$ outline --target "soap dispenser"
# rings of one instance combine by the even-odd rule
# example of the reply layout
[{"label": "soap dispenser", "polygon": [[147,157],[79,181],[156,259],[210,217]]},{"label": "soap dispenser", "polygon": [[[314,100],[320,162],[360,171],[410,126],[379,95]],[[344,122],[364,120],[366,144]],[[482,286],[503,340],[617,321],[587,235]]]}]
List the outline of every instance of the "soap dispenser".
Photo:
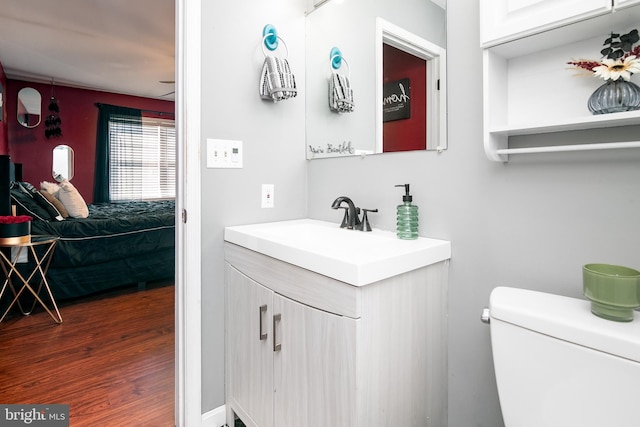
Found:
[{"label": "soap dispenser", "polygon": [[401,239],[405,239],[409,240],[418,238],[418,207],[412,204],[412,197],[410,194],[410,184],[402,184],[395,187],[405,187],[405,194],[403,197],[403,203],[397,206],[397,237]]}]

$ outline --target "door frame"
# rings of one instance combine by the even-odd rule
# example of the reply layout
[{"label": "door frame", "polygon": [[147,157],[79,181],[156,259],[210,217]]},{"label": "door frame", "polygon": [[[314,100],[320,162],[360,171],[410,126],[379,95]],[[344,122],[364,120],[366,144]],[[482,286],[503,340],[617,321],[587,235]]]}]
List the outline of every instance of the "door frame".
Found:
[{"label": "door frame", "polygon": [[177,138],[176,243],[175,358],[175,425],[179,427],[197,427],[202,425],[201,352],[201,208],[200,197],[201,191],[200,156],[201,122],[201,50],[201,0],[176,0],[176,134]]}]

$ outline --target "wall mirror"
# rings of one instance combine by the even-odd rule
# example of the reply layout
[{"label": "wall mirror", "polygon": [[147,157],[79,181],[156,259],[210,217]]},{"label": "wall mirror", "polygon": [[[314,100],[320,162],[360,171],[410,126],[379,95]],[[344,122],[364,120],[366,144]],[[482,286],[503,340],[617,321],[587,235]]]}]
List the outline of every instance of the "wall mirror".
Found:
[{"label": "wall mirror", "polygon": [[27,128],[34,128],[38,126],[41,120],[41,95],[35,88],[25,87],[18,92],[17,103],[17,121],[23,126]]},{"label": "wall mirror", "polygon": [[[447,148],[446,127],[446,8],[444,0],[400,0],[393,2],[382,0],[330,0],[310,6],[306,18],[306,151],[308,159],[342,156],[376,154],[393,151],[425,150],[442,150]],[[352,112],[339,114],[331,111],[328,106],[329,81],[332,71],[330,53],[334,47],[339,48],[346,63],[336,71],[348,76],[355,106]],[[407,57],[414,57],[412,61],[422,62],[422,81],[419,85],[415,76],[408,79],[396,76],[411,75],[403,72],[395,58],[389,61],[395,68],[393,76],[385,77],[384,56],[389,57],[389,49]],[[410,121],[422,121],[422,144],[407,146],[403,138],[399,137],[400,145],[385,147],[385,133],[415,135],[415,130],[403,130]],[[406,105],[400,106],[396,104],[383,106],[386,77],[387,91],[395,87],[399,90],[387,96],[387,100],[396,99],[412,100]],[[390,118],[385,113],[407,107],[401,116]],[[405,81],[404,93],[397,85]],[[419,108],[414,104],[419,101],[425,104]]]},{"label": "wall mirror", "polygon": [[65,180],[71,180],[74,175],[74,150],[67,145],[58,145],[53,150],[52,175],[57,182],[61,182]]}]

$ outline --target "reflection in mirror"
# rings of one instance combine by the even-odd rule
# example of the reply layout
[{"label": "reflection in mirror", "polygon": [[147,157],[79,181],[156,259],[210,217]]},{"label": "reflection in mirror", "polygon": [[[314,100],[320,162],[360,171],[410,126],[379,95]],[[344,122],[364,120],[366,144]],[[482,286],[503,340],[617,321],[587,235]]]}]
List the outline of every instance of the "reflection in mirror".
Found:
[{"label": "reflection in mirror", "polygon": [[38,126],[41,120],[41,95],[36,89],[27,87],[22,89],[18,92],[17,109],[17,120],[23,127],[32,128]]},{"label": "reflection in mirror", "polygon": [[[322,3],[306,16],[306,150],[308,159],[341,156],[383,153],[383,115],[382,48],[384,43],[409,55],[416,56],[426,70],[426,76],[419,85],[416,78],[410,78],[409,94],[413,102],[424,101],[421,107],[411,105],[409,109],[413,121],[421,121],[424,135],[420,144],[409,146],[402,142],[400,148],[390,148],[385,151],[403,150],[440,150],[446,148],[445,58],[446,46],[446,14],[444,0],[347,0],[340,2],[329,0]],[[335,114],[328,107],[328,91],[331,72],[329,51],[335,46],[339,47],[348,63],[349,82],[353,91],[354,111],[347,114]],[[407,118],[396,119],[391,126],[402,127]],[[406,75],[396,81],[401,81],[407,76],[401,69],[397,75]],[[381,25],[378,20],[394,25]],[[420,97],[416,91],[424,92]],[[412,129],[404,133],[414,133]]]},{"label": "reflection in mirror", "polygon": [[376,88],[377,98],[383,101],[377,105],[376,118],[376,152],[385,152],[419,150],[446,150],[446,50],[380,18],[376,19],[376,76]]},{"label": "reflection in mirror", "polygon": [[427,142],[427,107],[427,64],[426,60],[409,54],[386,43],[383,43],[382,62],[382,85],[383,90],[382,115],[383,136],[382,141],[382,152],[425,150]]},{"label": "reflection in mirror", "polygon": [[74,175],[74,152],[72,148],[66,145],[58,145],[53,150],[53,155],[52,176],[57,182],[61,182],[65,180],[71,180]]}]

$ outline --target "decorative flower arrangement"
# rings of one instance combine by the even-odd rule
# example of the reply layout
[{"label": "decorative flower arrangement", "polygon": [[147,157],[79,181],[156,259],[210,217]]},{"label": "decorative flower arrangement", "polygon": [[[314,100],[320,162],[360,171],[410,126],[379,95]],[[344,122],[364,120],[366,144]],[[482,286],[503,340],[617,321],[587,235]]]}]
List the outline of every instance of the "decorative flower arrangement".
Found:
[{"label": "decorative flower arrangement", "polygon": [[23,215],[19,215],[17,216],[0,216],[0,224],[15,224],[28,222],[32,221],[32,217],[31,216]]},{"label": "decorative flower arrangement", "polygon": [[567,62],[576,68],[586,70],[593,72],[595,77],[599,77],[606,81],[610,80],[615,81],[621,78],[626,81],[630,80],[632,74],[640,72],[640,46],[633,47],[640,39],[638,29],[634,29],[628,33],[623,35],[612,33],[604,42],[605,48],[600,51],[604,58],[599,61],[582,59]]},{"label": "decorative flower arrangement", "polygon": [[12,245],[28,243],[30,240],[31,225],[32,217],[25,215],[20,215],[18,216],[0,216],[0,244],[4,246],[7,245]]}]

